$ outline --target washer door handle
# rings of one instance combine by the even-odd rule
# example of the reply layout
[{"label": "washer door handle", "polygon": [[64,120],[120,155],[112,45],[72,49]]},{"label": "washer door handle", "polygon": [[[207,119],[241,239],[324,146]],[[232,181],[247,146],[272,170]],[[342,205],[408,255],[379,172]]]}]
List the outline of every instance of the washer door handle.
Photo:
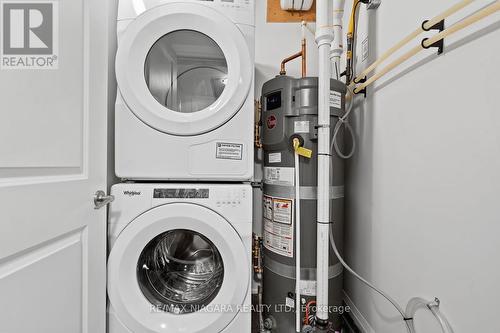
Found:
[{"label": "washer door handle", "polygon": [[94,198],[94,209],[96,209],[96,210],[106,206],[110,203],[114,201],[115,197],[112,195],[106,195],[105,191],[99,190],[95,193]]}]

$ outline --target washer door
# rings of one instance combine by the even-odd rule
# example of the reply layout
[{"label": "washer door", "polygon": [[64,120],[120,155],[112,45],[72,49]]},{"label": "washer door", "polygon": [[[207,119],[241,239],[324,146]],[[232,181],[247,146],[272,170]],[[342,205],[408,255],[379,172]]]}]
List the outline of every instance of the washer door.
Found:
[{"label": "washer door", "polygon": [[127,226],[117,239],[111,251],[108,261],[108,290],[109,298],[118,318],[133,332],[187,332],[191,333],[212,332],[220,332],[231,322],[241,309],[249,287],[250,273],[248,258],[243,241],[227,220],[213,211],[199,205],[183,203],[174,203],[154,208],[138,217]]},{"label": "washer door", "polygon": [[251,56],[244,36],[235,24],[219,12],[209,7],[194,3],[172,3],[156,7],[141,14],[128,26],[119,45],[116,61],[116,73],[119,89],[129,109],[143,122],[157,130],[170,134],[184,136],[201,134],[214,130],[225,123],[239,111],[249,93],[253,76]]}]

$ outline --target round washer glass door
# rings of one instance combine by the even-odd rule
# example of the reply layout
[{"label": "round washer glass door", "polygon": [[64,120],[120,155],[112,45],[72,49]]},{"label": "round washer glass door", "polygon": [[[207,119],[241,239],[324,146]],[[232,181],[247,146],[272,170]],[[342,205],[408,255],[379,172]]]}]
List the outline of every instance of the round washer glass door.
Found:
[{"label": "round washer glass door", "polygon": [[161,5],[145,12],[132,21],[120,38],[116,61],[116,74],[120,93],[128,107],[140,120],[157,130],[170,134],[185,136],[202,134],[218,128],[234,116],[241,108],[249,93],[253,76],[251,56],[244,36],[235,24],[219,12],[209,7],[195,3],[177,3]]},{"label": "round washer glass door", "polygon": [[241,238],[228,221],[213,211],[198,205],[186,203],[173,203],[154,208],[141,215],[131,222],[120,234],[113,245],[108,261],[108,295],[115,314],[131,331],[164,332],[183,332],[200,333],[210,331],[219,332],[231,322],[241,309],[248,291],[250,280],[250,264],[247,252]]},{"label": "round washer glass door", "polygon": [[222,286],[224,278],[224,266],[222,258],[216,246],[207,238],[196,231],[183,229],[176,229],[162,233],[149,242],[143,250],[137,264],[137,277],[141,291],[148,300],[152,304],[159,310],[179,314],[193,313],[199,311],[208,306],[218,293]]}]

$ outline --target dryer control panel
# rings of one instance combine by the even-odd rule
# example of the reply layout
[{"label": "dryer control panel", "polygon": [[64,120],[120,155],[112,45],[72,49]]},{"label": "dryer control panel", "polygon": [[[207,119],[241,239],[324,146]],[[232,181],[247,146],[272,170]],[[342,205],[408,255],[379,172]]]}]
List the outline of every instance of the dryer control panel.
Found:
[{"label": "dryer control panel", "polygon": [[201,1],[212,2],[221,4],[222,6],[229,7],[233,7],[237,8],[244,7],[248,7],[253,6],[254,2],[254,0],[198,0]]}]

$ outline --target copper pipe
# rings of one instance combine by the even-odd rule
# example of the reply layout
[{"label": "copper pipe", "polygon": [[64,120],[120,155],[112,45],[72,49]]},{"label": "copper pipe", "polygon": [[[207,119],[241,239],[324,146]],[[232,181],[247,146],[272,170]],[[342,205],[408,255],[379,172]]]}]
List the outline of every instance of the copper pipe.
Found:
[{"label": "copper pipe", "polygon": [[307,52],[306,43],[306,39],[302,39],[301,46],[301,51],[290,56],[284,59],[281,63],[280,75],[286,75],[286,63],[287,63],[297,58],[301,57],[302,59],[302,77],[306,77]]},{"label": "copper pipe", "polygon": [[253,269],[256,274],[261,274],[263,271],[261,259],[262,259],[261,254],[262,238],[257,236],[254,232],[252,238],[252,257]]},{"label": "copper pipe", "polygon": [[261,140],[261,124],[262,126],[261,115],[262,109],[260,101],[256,100],[254,102],[255,111],[254,130],[254,141],[255,147],[259,149],[263,147]]}]

